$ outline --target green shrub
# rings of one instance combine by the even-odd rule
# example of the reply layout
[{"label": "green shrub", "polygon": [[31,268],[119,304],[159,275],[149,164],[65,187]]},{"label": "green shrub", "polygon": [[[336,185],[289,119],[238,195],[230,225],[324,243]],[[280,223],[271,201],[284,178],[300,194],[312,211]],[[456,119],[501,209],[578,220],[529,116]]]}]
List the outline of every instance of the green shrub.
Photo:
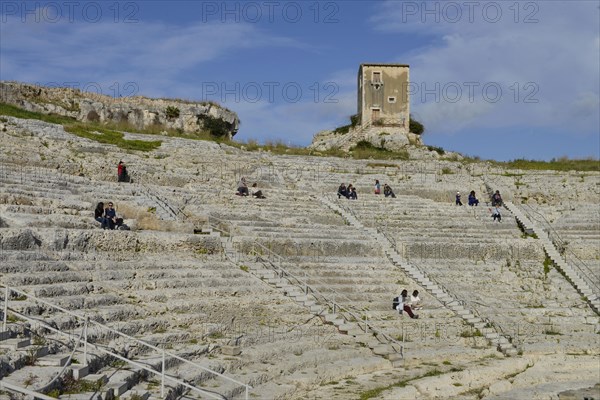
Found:
[{"label": "green shrub", "polygon": [[439,155],[443,155],[445,154],[445,150],[444,149],[440,147],[432,146],[428,145],[427,148],[428,150],[437,152]]},{"label": "green shrub", "polygon": [[393,159],[408,160],[410,156],[406,150],[396,151],[391,151],[386,149],[382,147],[377,147],[373,145],[367,141],[363,140],[358,142],[355,146],[350,149],[353,158],[358,159]]},{"label": "green shrub", "polygon": [[169,119],[174,119],[179,117],[180,115],[180,109],[174,106],[168,106],[166,109],[166,117]]},{"label": "green shrub", "polygon": [[414,119],[412,115],[410,115],[409,122],[409,131],[413,133],[418,135],[422,135],[424,133],[425,129],[422,123]]},{"label": "green shrub", "polygon": [[347,134],[349,131],[351,127],[351,125],[345,125],[334,129],[333,132],[333,133],[338,134]]},{"label": "green shrub", "polygon": [[212,136],[220,138],[221,137],[227,137],[230,133],[231,125],[224,120],[207,115],[202,114],[197,116],[198,120],[202,125],[204,129],[209,132]]}]

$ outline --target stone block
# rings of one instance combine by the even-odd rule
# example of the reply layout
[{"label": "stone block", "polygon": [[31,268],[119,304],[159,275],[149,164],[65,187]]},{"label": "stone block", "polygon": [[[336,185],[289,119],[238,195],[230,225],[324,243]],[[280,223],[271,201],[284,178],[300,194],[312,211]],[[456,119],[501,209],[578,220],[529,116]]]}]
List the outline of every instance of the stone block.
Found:
[{"label": "stone block", "polygon": [[77,380],[81,379],[87,376],[89,372],[89,368],[90,367],[77,364],[78,365],[72,365],[71,368],[73,375],[74,379]]},{"label": "stone block", "polygon": [[221,352],[223,355],[236,356],[240,355],[241,353],[241,348],[238,346],[230,346],[226,345],[221,347]]}]

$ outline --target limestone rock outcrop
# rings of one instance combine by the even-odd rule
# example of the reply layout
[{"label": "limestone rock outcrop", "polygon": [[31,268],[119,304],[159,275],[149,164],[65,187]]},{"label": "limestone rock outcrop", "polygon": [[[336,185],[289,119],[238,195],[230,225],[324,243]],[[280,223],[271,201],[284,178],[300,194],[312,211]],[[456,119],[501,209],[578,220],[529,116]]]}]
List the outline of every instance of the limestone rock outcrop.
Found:
[{"label": "limestone rock outcrop", "polygon": [[423,144],[420,136],[413,133],[407,133],[405,128],[378,126],[371,125],[365,128],[358,126],[350,129],[348,133],[340,133],[330,130],[320,132],[315,135],[309,148],[319,151],[326,151],[332,149],[339,149],[344,151],[348,151],[362,141],[368,142],[375,147],[383,148],[392,151],[398,151],[406,148],[410,146],[422,146]]},{"label": "limestone rock outcrop", "polygon": [[190,102],[181,100],[165,99],[151,99],[139,96],[118,98],[67,88],[51,88],[16,82],[4,82],[0,83],[0,101],[31,111],[66,116],[85,122],[93,121],[103,123],[126,124],[137,129],[155,129],[160,132],[164,130],[173,129],[188,134],[193,134],[204,130],[206,122],[210,118],[223,121],[229,138],[233,137],[239,129],[240,121],[236,113],[211,102]]}]

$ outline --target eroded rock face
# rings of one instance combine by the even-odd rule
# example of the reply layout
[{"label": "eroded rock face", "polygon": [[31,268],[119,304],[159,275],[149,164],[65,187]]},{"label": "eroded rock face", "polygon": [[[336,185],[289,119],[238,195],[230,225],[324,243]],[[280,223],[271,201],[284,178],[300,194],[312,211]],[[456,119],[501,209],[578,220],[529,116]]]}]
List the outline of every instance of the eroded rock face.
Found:
[{"label": "eroded rock face", "polygon": [[240,122],[236,113],[211,102],[188,102],[180,100],[156,99],[151,99],[139,96],[122,98],[115,98],[68,88],[50,88],[14,82],[0,82],[0,101],[8,103],[30,111],[67,116],[84,122],[117,123],[128,124],[138,129],[155,128],[159,130],[173,129],[192,134],[203,130],[206,117],[210,117],[224,121],[230,138],[238,132]]},{"label": "eroded rock face", "polygon": [[424,149],[426,153],[430,153],[423,145],[420,135],[408,132],[403,128],[380,126],[371,126],[364,128],[358,126],[355,128],[350,128],[349,132],[344,134],[333,131],[321,131],[314,136],[312,142],[308,147],[317,151],[325,151],[333,149],[337,149],[345,151],[349,151],[360,142],[365,141],[375,147],[397,152],[406,150],[417,153],[419,159],[436,158],[435,154],[422,154]]},{"label": "eroded rock face", "polygon": [[388,150],[397,151],[405,148],[410,145],[423,145],[420,136],[410,133],[406,133],[404,128],[384,127],[378,127],[372,126],[368,128],[364,129],[359,126],[351,129],[348,133],[343,134],[332,131],[321,131],[315,135],[311,144],[309,147],[318,151],[324,151],[337,148],[346,151],[350,150],[354,146],[361,141],[366,141],[370,143],[375,147],[381,147]]}]

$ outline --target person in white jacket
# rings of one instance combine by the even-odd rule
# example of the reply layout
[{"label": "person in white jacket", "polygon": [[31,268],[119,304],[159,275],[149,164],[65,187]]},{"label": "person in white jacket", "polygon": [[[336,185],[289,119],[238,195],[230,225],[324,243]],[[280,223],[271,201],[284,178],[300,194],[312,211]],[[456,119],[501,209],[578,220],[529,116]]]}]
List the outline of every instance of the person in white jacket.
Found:
[{"label": "person in white jacket", "polygon": [[419,294],[418,290],[414,290],[411,296],[410,302],[411,304],[411,308],[414,310],[419,310],[423,308],[421,302],[420,297],[419,299]]}]

